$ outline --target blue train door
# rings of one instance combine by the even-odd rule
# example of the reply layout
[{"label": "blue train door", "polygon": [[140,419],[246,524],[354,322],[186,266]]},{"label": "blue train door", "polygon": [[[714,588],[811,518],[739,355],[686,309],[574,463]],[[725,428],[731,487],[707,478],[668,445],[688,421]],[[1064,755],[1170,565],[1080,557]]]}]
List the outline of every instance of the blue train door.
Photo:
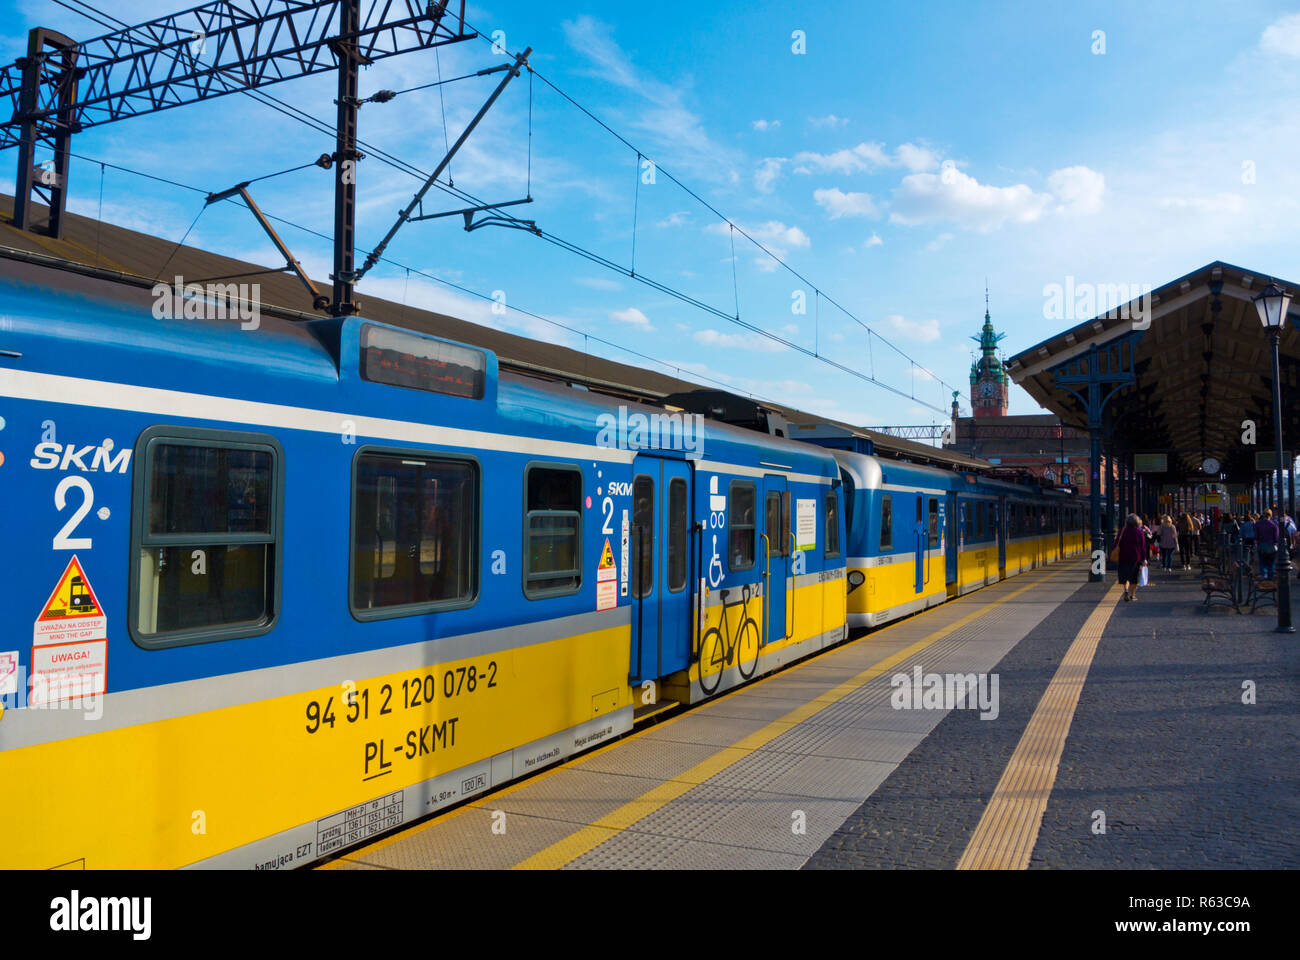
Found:
[{"label": "blue train door", "polygon": [[913,527],[914,559],[915,575],[915,593],[920,594],[924,589],[926,577],[926,533],[924,524],[923,503],[924,497],[918,493],[915,497],[915,513]]},{"label": "blue train door", "polygon": [[957,494],[951,492],[947,494],[946,511],[944,522],[944,541],[946,549],[946,582],[949,594],[954,594],[957,588],[958,568],[958,558],[960,543],[959,525],[960,521],[957,506]]},{"label": "blue train door", "polygon": [[1005,497],[1000,497],[993,505],[995,519],[994,524],[996,532],[998,555],[998,573],[1000,579],[1005,579],[1006,575],[1006,518],[1007,502]]},{"label": "blue train door", "polygon": [[778,641],[788,636],[787,621],[787,590],[792,541],[790,530],[790,506],[786,477],[768,475],[764,477],[764,509],[765,565],[763,570],[766,619],[763,643]]},{"label": "blue train door", "polygon": [[690,660],[692,612],[690,529],[690,505],[691,467],[684,461],[639,455],[634,462],[633,507],[631,522],[630,573],[632,604],[632,643],[630,676],[633,682],[660,678],[687,668]]}]

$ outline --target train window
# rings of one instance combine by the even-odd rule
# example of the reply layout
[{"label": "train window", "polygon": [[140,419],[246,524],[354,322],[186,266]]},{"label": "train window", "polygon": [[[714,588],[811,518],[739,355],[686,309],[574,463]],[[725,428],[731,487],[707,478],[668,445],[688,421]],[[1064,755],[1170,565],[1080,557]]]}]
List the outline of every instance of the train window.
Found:
[{"label": "train window", "polygon": [[938,512],[938,500],[930,497],[928,511],[928,543],[930,547],[937,547],[939,543]]},{"label": "train window", "polygon": [[855,513],[856,501],[856,489],[854,481],[847,471],[842,469],[841,472],[844,494],[845,531],[852,531]]},{"label": "train window", "polygon": [[655,500],[654,481],[649,476],[639,475],[634,480],[632,492],[633,498],[633,527],[636,532],[638,546],[636,556],[637,574],[633,587],[633,595],[638,598],[648,597],[653,591],[655,546],[655,525],[654,510]]},{"label": "train window", "polygon": [[783,556],[783,541],[781,519],[781,496],[779,492],[773,491],[766,494],[765,503],[764,533],[767,539],[767,548],[771,556],[776,557]]},{"label": "train window", "polygon": [[976,535],[977,539],[981,541],[987,539],[988,527],[988,516],[987,511],[988,505],[986,501],[979,501],[977,505],[977,528]]},{"label": "train window", "polygon": [[678,592],[685,588],[687,577],[688,551],[688,502],[686,481],[681,478],[672,478],[669,483],[669,496],[667,526],[667,562],[668,588],[670,592]]},{"label": "train window", "polygon": [[826,495],[825,540],[824,556],[828,558],[840,557],[839,517],[839,501],[837,492],[831,491]]},{"label": "train window", "polygon": [[486,372],[486,356],[482,351],[412,332],[364,324],[360,339],[360,374],[363,380],[476,400],[483,398]]},{"label": "train window", "polygon": [[582,532],[582,497],[583,479],[580,469],[570,466],[543,466],[534,464],[527,467],[525,473],[524,558],[524,593],[531,599],[576,593],[581,588]]},{"label": "train window", "polygon": [[132,530],[132,564],[128,621],[133,638],[144,647],[161,647],[264,634],[272,628],[278,616],[281,546],[282,450],[274,439],[266,435],[166,427],[146,429],[137,443],[137,461],[145,464],[137,473]]},{"label": "train window", "polygon": [[728,529],[728,541],[729,569],[734,572],[752,569],[755,563],[756,489],[754,483],[743,481],[733,481],[730,485]]},{"label": "train window", "polygon": [[432,458],[417,453],[361,451],[354,462],[351,563],[351,608],[359,620],[410,615],[474,603],[477,591],[478,464],[463,458]]},{"label": "train window", "polygon": [[961,505],[961,509],[963,517],[964,535],[965,542],[973,542],[975,535],[975,501],[964,501]]},{"label": "train window", "polygon": [[881,502],[880,547],[881,553],[892,548],[892,497],[888,495],[883,495]]},{"label": "train window", "polygon": [[791,556],[793,551],[793,533],[791,519],[791,494],[787,491],[781,494],[781,524],[782,556]]}]

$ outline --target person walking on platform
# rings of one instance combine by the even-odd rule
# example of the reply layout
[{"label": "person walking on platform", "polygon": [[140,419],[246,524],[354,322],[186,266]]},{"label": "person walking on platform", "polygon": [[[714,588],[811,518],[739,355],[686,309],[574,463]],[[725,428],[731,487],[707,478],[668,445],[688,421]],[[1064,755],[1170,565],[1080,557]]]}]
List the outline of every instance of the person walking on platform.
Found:
[{"label": "person walking on platform", "polygon": [[1254,514],[1247,513],[1241,525],[1240,533],[1242,542],[1243,561],[1249,564],[1253,564],[1256,533],[1255,518]]},{"label": "person walking on platform", "polygon": [[1186,511],[1181,511],[1178,516],[1176,527],[1178,532],[1180,563],[1184,570],[1190,570],[1192,554],[1191,549],[1191,540],[1192,524],[1190,516]]},{"label": "person walking on platform", "polygon": [[1200,538],[1202,530],[1202,522],[1198,514],[1193,514],[1191,518],[1191,524],[1190,543],[1193,556],[1199,554],[1200,550]]},{"label": "person walking on platform", "polygon": [[1118,582],[1124,585],[1124,601],[1135,601],[1142,566],[1147,560],[1147,543],[1142,531],[1141,519],[1135,514],[1130,514],[1116,544],[1117,552]]},{"label": "person walking on platform", "polygon": [[1173,566],[1174,551],[1178,544],[1177,531],[1170,517],[1166,514],[1162,519],[1158,531],[1158,540],[1161,556],[1163,570],[1171,573]]},{"label": "person walking on platform", "polygon": [[1278,525],[1272,518],[1272,510],[1265,510],[1263,517],[1255,523],[1256,539],[1259,556],[1260,578],[1267,580],[1273,580],[1275,572],[1274,567],[1276,558],[1280,533]]}]

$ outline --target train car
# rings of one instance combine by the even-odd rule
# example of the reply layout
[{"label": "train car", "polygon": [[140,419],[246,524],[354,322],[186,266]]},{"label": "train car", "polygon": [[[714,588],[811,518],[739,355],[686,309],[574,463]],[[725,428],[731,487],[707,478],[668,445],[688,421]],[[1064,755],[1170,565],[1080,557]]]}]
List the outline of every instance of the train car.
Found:
[{"label": "train car", "polygon": [[1083,505],[1058,492],[884,459],[854,451],[835,449],[844,482],[849,543],[848,582],[848,621],[852,627],[874,627],[1082,550]]},{"label": "train car", "polygon": [[851,627],[874,627],[948,600],[950,538],[948,524],[951,497],[961,479],[949,471],[837,449],[833,453],[840,466],[849,507],[848,620]]},{"label": "train car", "polygon": [[636,708],[674,698],[694,702],[845,637],[845,545],[839,466],[827,450],[502,372],[491,352],[355,317],[297,323],[265,313],[254,326],[214,316],[194,299],[162,311],[150,290],[8,261],[0,269],[0,478],[10,506],[0,627],[0,761],[7,783],[40,790],[10,789],[0,801],[0,867],[296,867],[521,776],[632,729]]}]

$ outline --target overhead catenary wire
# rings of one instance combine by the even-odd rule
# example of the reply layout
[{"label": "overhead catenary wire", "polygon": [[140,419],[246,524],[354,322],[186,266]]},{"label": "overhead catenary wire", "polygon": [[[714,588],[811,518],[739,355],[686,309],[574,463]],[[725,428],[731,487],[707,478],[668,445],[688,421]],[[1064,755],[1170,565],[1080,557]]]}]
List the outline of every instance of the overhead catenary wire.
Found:
[{"label": "overhead catenary wire", "polygon": [[[506,310],[547,324],[636,358],[676,372],[680,378],[682,371],[680,364],[664,360],[613,340],[596,335],[515,304],[506,304]],[[415,274],[487,303],[500,303],[492,295],[452,281],[386,256],[381,258],[381,262],[410,274]],[[69,153],[73,158],[110,167],[123,173],[165,183],[207,197],[211,192],[200,187],[158,177],[147,172],[116,164],[110,164],[97,158],[78,153]],[[266,218],[332,244],[333,239],[330,235],[264,210]],[[691,371],[694,377],[763,402],[773,402],[728,382]],[[208,205],[206,203],[191,223],[153,278],[157,280],[183,245]],[[238,204],[243,209],[243,203],[236,197],[228,197],[223,202]],[[281,273],[281,269],[266,272]]]},{"label": "overhead catenary wire", "polygon": [[[631,278],[674,298],[734,323],[773,342],[832,366],[902,397],[911,399],[943,412],[941,408],[916,397],[914,384],[909,394],[875,378],[873,362],[870,374],[859,371],[820,355],[819,347],[810,350],[795,342],[742,319],[740,315],[734,237],[736,231],[774,261],[867,332],[869,354],[873,336],[942,385],[946,383],[895,345],[878,334],[867,324],[805,277],[757,239],[724,215],[689,186],[653,161],[656,170],[728,225],[730,234],[735,315],[730,315],[683,291],[635,272],[635,259],[630,270],[574,242],[535,227],[530,231],[550,243]],[[528,146],[528,184],[531,197],[532,75],[536,75],[559,96],[636,154],[638,161],[638,191],[641,150],[549,79],[529,65],[530,79]],[[332,126],[261,90],[245,89],[238,91],[332,137],[337,133]],[[427,179],[415,166],[358,139],[357,143],[383,162],[411,176]],[[496,211],[503,221],[525,224],[521,219],[488,204],[464,190],[435,181],[434,186],[453,196]],[[441,94],[441,84],[484,74],[480,72],[404,89],[401,93],[437,86]],[[95,8],[84,0],[75,0],[81,5],[131,30],[124,22]],[[61,5],[94,20],[90,15],[57,0]],[[486,40],[487,36],[478,30],[478,36]],[[633,245],[635,258],[635,224]],[[446,131],[444,105],[444,136]]]},{"label": "overhead catenary wire", "polygon": [[[789,264],[765,245],[727,217],[689,186],[666,170],[653,159],[647,158],[655,167],[657,176],[661,174],[754,245],[799,280],[804,283],[860,327],[867,331],[869,338],[873,335],[911,363],[917,362],[890,341],[874,331],[871,327]],[[593,112],[571,96],[534,67],[530,66],[530,71],[564,100],[637,155],[639,164],[644,152]],[[916,363],[933,380],[946,387],[952,387],[922,364]],[[479,31],[479,36],[486,41],[487,37]],[[733,273],[735,263],[733,237]],[[872,375],[872,381],[880,384]]]}]

